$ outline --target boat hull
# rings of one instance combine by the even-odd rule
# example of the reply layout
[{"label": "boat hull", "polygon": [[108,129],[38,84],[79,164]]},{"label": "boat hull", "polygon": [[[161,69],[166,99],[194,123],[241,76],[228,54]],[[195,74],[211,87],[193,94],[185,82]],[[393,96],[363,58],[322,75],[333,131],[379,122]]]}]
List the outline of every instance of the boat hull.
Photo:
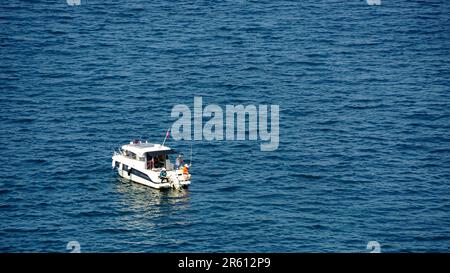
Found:
[{"label": "boat hull", "polygon": [[[167,182],[161,183],[156,183],[132,174],[128,175],[128,173],[129,172],[118,169],[117,171],[119,175],[120,176],[125,179],[129,180],[133,182],[153,188],[158,189],[166,189],[173,188],[172,184]],[[190,185],[190,181],[181,181],[178,183],[182,186],[180,187],[186,188]]]},{"label": "boat hull", "polygon": [[148,170],[121,155],[114,155],[112,158],[112,167],[116,169],[119,175],[123,178],[131,181],[137,183],[153,188],[157,189],[178,188],[186,188],[191,184],[190,179],[186,180],[182,174],[181,170],[177,170],[167,171],[167,176],[170,180],[169,182],[163,181],[159,178],[159,171],[155,170]]}]

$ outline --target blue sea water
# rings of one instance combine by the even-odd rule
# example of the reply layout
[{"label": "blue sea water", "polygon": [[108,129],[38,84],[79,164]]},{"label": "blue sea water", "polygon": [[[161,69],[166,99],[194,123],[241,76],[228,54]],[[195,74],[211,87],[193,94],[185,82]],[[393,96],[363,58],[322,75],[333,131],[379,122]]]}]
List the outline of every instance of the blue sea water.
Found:
[{"label": "blue sea water", "polygon": [[[0,3],[0,252],[67,252],[68,241],[79,241],[82,252],[366,252],[368,241],[379,241],[382,252],[450,252],[450,1],[383,0],[381,6],[369,6],[364,0],[296,1],[153,1],[135,0],[119,1],[81,0],[81,6],[68,6],[65,0],[11,1]],[[280,146],[275,152],[262,152],[258,141],[193,141],[193,182],[189,190],[161,192],[119,179],[111,169],[112,148],[138,137],[160,142],[174,120],[169,114],[175,104],[193,105],[194,96],[202,96],[204,104],[280,105]],[[189,154],[190,142],[170,139],[168,144]]]}]

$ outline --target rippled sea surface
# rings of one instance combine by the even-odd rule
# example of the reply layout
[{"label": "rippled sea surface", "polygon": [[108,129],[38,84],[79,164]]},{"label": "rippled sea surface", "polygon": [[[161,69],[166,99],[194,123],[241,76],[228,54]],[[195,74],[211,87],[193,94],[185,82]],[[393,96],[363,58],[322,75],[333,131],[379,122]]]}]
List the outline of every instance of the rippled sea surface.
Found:
[{"label": "rippled sea surface", "polygon": [[[81,0],[81,6],[68,6],[66,1],[11,1],[0,3],[0,252],[65,252],[68,241],[79,241],[82,252],[364,252],[369,241],[379,241],[382,252],[450,252],[450,1],[383,0],[381,6],[370,6],[364,1],[146,1],[140,0],[118,1]],[[275,152],[261,152],[259,141],[193,141],[193,182],[189,190],[161,192],[119,179],[111,169],[112,149],[137,137],[162,142],[166,130],[176,120],[169,115],[174,104],[186,104],[192,108],[195,95],[203,97],[203,104],[280,105],[280,146]],[[190,141],[171,141],[167,144],[189,154]]]}]

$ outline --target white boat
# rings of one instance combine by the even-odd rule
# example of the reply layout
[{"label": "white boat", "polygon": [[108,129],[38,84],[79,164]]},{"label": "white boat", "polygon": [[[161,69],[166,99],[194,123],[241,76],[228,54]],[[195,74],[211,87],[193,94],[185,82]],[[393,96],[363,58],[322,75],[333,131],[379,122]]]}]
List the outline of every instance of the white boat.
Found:
[{"label": "white boat", "polygon": [[[115,151],[112,157],[112,167],[117,169],[119,175],[124,178],[156,189],[171,188],[177,188],[187,187],[191,182],[191,176],[185,168],[189,166],[183,163],[182,155],[177,155],[176,164],[170,160],[170,155],[176,154],[176,151],[166,146],[159,144],[150,143],[146,141],[135,140],[127,144],[122,146],[119,151]],[[161,176],[163,169],[167,176]]]}]

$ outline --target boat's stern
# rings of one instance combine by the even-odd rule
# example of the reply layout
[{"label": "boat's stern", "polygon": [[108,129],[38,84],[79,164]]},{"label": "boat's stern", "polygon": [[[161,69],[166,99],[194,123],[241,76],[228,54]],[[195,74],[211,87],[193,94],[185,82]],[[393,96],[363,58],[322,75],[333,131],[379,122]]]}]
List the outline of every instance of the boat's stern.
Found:
[{"label": "boat's stern", "polygon": [[181,186],[182,187],[186,187],[190,185],[191,183],[191,175],[189,174],[183,174],[183,171],[180,169],[176,170],[174,170],[169,172],[169,176],[172,183],[172,184]]}]

